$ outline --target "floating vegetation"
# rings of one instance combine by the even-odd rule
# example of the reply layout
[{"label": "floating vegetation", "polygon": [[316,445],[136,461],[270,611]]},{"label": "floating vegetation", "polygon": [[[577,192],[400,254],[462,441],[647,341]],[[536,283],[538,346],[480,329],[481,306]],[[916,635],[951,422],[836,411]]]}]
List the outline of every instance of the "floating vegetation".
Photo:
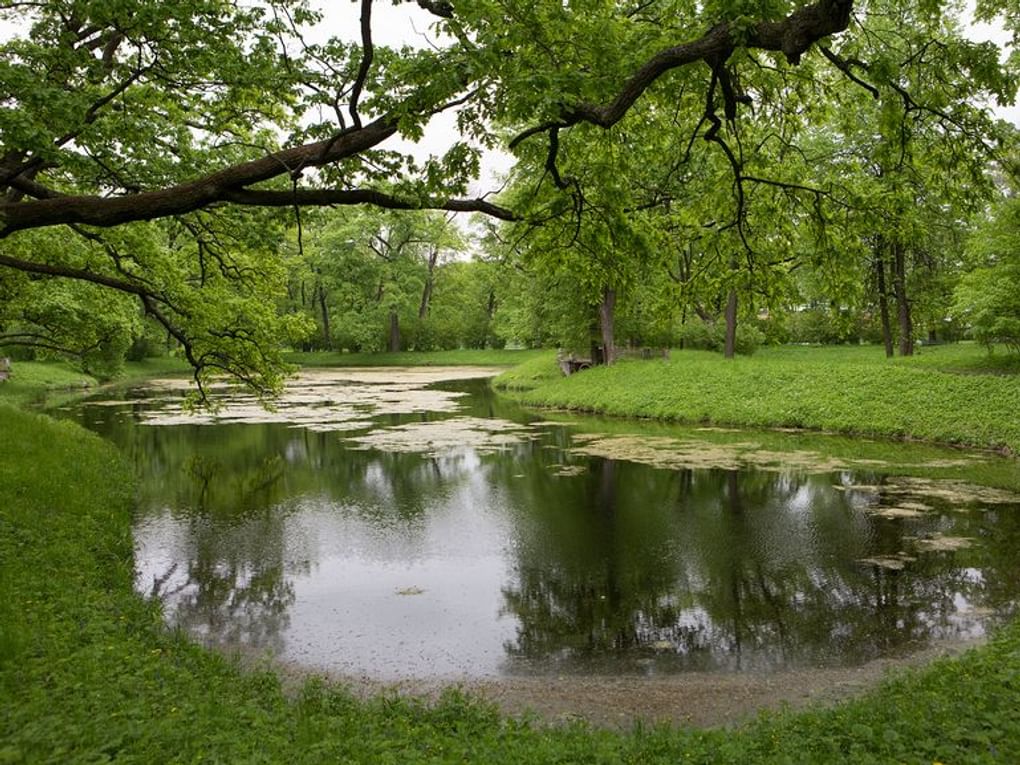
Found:
[{"label": "floating vegetation", "polygon": [[376,430],[366,435],[347,439],[365,449],[370,448],[390,452],[423,453],[433,456],[468,447],[479,453],[495,453],[538,437],[535,433],[527,427],[510,421],[469,417],[456,417],[434,421],[416,422]]},{"label": "floating vegetation", "polygon": [[891,519],[910,519],[920,517],[925,513],[921,511],[903,506],[896,506],[892,507],[875,507],[867,509],[868,515]]},{"label": "floating vegetation", "polygon": [[914,510],[922,513],[931,511],[935,508],[927,504],[921,502],[911,501],[902,501],[897,504],[899,508]]},{"label": "floating vegetation", "polygon": [[884,493],[893,494],[915,495],[944,501],[953,505],[984,504],[1020,504],[1020,494],[1007,490],[973,484],[958,480],[938,479],[938,480],[907,477],[895,477],[878,489]]},{"label": "floating vegetation", "polygon": [[425,589],[417,586],[410,586],[412,587],[401,588],[396,590],[396,594],[400,596],[412,596],[424,594],[426,591]]},{"label": "floating vegetation", "polygon": [[582,465],[553,464],[550,467],[554,476],[565,477],[571,477],[583,474],[587,472],[587,468]]},{"label": "floating vegetation", "polygon": [[[893,464],[882,460],[866,459],[840,458],[809,450],[778,451],[765,449],[754,441],[741,441],[730,443],[718,443],[696,439],[685,439],[662,436],[612,435],[584,433],[573,435],[574,446],[570,451],[576,454],[641,463],[663,469],[717,469],[734,470],[749,467],[770,471],[797,471],[807,473],[826,473],[880,466],[887,467]],[[836,489],[843,491],[870,491],[878,493],[885,490],[886,486],[836,485]],[[899,465],[905,468],[926,466],[922,465]]]},{"label": "floating vegetation", "polygon": [[[434,383],[457,379],[472,379],[492,376],[496,371],[486,368],[435,368],[404,369],[316,369],[304,371],[291,380],[270,409],[264,408],[254,396],[218,383],[210,388],[218,408],[215,412],[189,411],[181,399],[168,399],[164,406],[144,412],[140,420],[147,425],[265,424],[287,424],[319,431],[353,431],[372,426],[365,417],[429,412],[450,413],[458,411],[464,393],[428,388]],[[155,390],[184,391],[192,387],[187,379],[153,380],[148,387]]]},{"label": "floating vegetation", "polygon": [[968,548],[972,546],[974,539],[967,537],[960,537],[948,536],[937,533],[929,537],[915,540],[915,547],[921,552],[941,552],[946,551],[950,552]]},{"label": "floating vegetation", "polygon": [[859,559],[858,563],[877,567],[891,571],[900,571],[904,569],[908,563],[915,561],[917,559],[902,552],[896,555],[880,556]]}]

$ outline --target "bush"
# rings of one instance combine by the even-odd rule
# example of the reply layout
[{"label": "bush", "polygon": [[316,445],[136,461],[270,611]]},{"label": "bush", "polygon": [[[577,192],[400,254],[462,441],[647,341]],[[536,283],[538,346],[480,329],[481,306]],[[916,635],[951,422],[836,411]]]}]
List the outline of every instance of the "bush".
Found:
[{"label": "bush", "polygon": [[876,321],[874,327],[866,327],[867,323],[859,314],[848,311],[832,311],[819,307],[814,307],[791,313],[787,319],[788,341],[792,343],[825,344],[829,345],[842,344],[859,344],[863,336],[870,331],[877,331],[877,341],[881,343],[881,328]]},{"label": "bush", "polygon": [[[684,325],[679,333],[683,348],[721,352],[725,349],[725,325],[718,322],[709,322],[695,321]],[[735,350],[737,354],[746,355],[752,355],[761,345],[766,337],[756,326],[746,323],[738,322],[735,341]]]}]

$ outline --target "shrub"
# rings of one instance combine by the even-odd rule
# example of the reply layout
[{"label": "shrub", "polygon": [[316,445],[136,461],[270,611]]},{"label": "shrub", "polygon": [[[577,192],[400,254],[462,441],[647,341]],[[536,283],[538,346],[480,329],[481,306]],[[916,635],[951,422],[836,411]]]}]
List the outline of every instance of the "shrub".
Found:
[{"label": "shrub", "polygon": [[[718,322],[693,321],[686,324],[681,328],[680,337],[684,348],[722,352],[725,346],[725,325]],[[735,352],[742,355],[751,355],[760,347],[766,337],[756,326],[746,323],[738,323],[735,341]]]}]

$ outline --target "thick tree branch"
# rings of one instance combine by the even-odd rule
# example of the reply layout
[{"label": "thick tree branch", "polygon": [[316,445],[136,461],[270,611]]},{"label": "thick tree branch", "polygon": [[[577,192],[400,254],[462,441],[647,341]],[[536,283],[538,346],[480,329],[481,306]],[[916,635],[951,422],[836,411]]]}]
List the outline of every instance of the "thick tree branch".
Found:
[{"label": "thick tree branch", "polygon": [[24,202],[0,204],[0,239],[18,230],[70,223],[79,223],[102,227],[109,227],[132,221],[149,220],[191,212],[225,200],[228,195],[244,187],[290,173],[299,168],[320,166],[352,156],[372,148],[397,133],[397,120],[393,117],[382,117],[358,129],[353,129],[327,140],[302,145],[270,154],[263,158],[228,167],[197,180],[165,189],[118,197],[68,196]]},{"label": "thick tree branch", "polygon": [[362,56],[355,82],[353,86],[349,110],[354,126],[359,129],[363,126],[358,110],[358,103],[372,65],[374,57],[374,47],[372,39],[371,20],[372,0],[362,0],[361,9]]},{"label": "thick tree branch", "polygon": [[743,35],[737,34],[730,23],[719,24],[697,39],[659,52],[646,61],[622,86],[613,100],[603,104],[584,103],[566,107],[561,118],[530,129],[516,137],[509,146],[513,148],[527,137],[557,127],[562,128],[585,122],[607,128],[619,121],[650,86],[664,74],[674,69],[703,61],[714,67],[718,62],[727,60],[737,47],[782,52],[791,64],[798,64],[802,55],[817,41],[845,30],[849,24],[854,0],[817,0],[817,2],[801,7],[782,20],[757,22]]},{"label": "thick tree branch", "polygon": [[383,208],[400,210],[433,209],[455,212],[479,212],[495,218],[510,221],[520,220],[519,216],[510,210],[482,199],[454,199],[430,201],[408,201],[376,190],[366,189],[339,190],[329,189],[299,189],[288,191],[237,189],[224,192],[223,201],[239,205],[269,207],[355,205],[365,204]]}]

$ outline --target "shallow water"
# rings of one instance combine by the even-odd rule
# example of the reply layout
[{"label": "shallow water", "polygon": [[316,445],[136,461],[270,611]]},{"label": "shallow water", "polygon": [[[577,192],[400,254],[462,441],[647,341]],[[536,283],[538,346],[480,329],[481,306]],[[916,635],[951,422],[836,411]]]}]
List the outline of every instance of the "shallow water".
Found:
[{"label": "shallow water", "polygon": [[142,484],[135,536],[139,590],[163,598],[168,618],[210,645],[243,649],[330,673],[379,679],[748,671],[848,665],[917,651],[937,642],[976,638],[1015,611],[1020,590],[1020,497],[1011,481],[1017,463],[941,449],[812,436],[687,428],[553,415],[551,423],[494,395],[483,378],[450,381],[464,370],[321,370],[298,379],[272,413],[224,390],[219,413],[192,418],[181,409],[181,385],[161,382],[82,404],[71,414],[120,445],[133,458]]}]

